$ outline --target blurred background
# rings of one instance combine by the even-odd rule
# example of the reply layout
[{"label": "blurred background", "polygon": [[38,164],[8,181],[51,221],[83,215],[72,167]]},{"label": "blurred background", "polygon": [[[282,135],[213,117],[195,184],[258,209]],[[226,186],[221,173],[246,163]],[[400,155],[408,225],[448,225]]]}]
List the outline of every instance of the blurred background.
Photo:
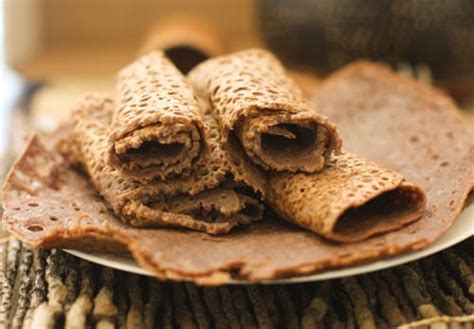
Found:
[{"label": "blurred background", "polygon": [[165,48],[184,72],[203,59],[235,50],[255,46],[269,47],[291,68],[294,76],[311,88],[326,74],[358,58],[367,58],[385,63],[397,69],[404,68],[429,80],[451,95],[469,112],[474,96],[474,1],[468,0],[364,0],[154,0],[3,0],[0,13],[2,96],[1,143],[7,143],[7,128],[13,125],[9,109],[11,104],[22,109],[18,113],[25,114],[18,129],[26,129],[25,118],[37,128],[52,129],[58,121],[68,116],[70,105],[80,94],[88,91],[113,92],[115,72],[139,55],[154,48]]},{"label": "blurred background", "polygon": [[209,21],[226,39],[226,49],[238,49],[258,44],[256,29],[256,10],[254,1],[250,0],[166,0],[162,1],[140,0],[4,0],[2,4],[2,24],[4,28],[4,40],[2,49],[6,63],[25,79],[31,82],[40,82],[44,84],[34,97],[31,110],[45,124],[52,112],[62,118],[67,116],[68,104],[76,97],[85,91],[113,92],[114,86],[114,78],[117,71],[138,56],[140,50],[146,43],[155,25],[165,20],[181,19],[185,25],[187,17],[191,19],[197,18],[205,23]]}]

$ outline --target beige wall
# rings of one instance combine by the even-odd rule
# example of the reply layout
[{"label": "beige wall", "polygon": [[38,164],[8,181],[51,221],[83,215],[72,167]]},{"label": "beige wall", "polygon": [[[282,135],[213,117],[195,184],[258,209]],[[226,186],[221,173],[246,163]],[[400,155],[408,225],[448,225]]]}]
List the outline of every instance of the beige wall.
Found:
[{"label": "beige wall", "polygon": [[219,28],[230,49],[235,49],[252,46],[259,44],[256,23],[255,0],[4,0],[6,27],[6,52],[7,62],[16,67],[24,66],[28,61],[45,53],[51,53],[51,49],[62,49],[68,52],[86,52],[92,49],[132,49],[136,51],[142,42],[149,28],[162,18],[178,14],[191,14],[209,20]]},{"label": "beige wall", "polygon": [[43,8],[45,39],[46,45],[75,44],[87,45],[92,43],[107,44],[125,43],[138,44],[147,28],[154,22],[163,17],[178,13],[190,13],[208,18],[217,24],[225,35],[231,35],[243,43],[247,40],[253,38],[255,29],[254,21],[254,0],[42,0],[44,4]]},{"label": "beige wall", "polygon": [[43,44],[42,5],[41,0],[4,0],[2,4],[5,23],[5,59],[8,63],[15,62],[23,62],[32,59],[42,48]]},{"label": "beige wall", "polygon": [[213,21],[221,30],[224,35],[229,35],[237,46],[243,46],[252,45],[255,41],[255,19],[254,0],[124,0],[41,0],[44,4],[43,9],[45,42],[46,46],[72,46],[76,44],[82,46],[99,44],[104,45],[129,44],[134,46],[140,44],[148,27],[161,18],[175,13],[190,13],[201,16]]}]

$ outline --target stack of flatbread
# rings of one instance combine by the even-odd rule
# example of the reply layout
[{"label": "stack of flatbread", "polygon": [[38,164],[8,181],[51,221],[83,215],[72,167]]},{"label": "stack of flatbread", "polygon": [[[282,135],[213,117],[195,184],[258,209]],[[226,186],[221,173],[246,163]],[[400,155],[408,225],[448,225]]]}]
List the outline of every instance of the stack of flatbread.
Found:
[{"label": "stack of flatbread", "polygon": [[451,101],[439,93],[405,78],[400,78],[383,67],[363,62],[353,64],[327,79],[308,101],[274,55],[262,49],[252,49],[205,60],[184,76],[161,51],[151,51],[119,72],[115,96],[89,94],[75,104],[71,120],[48,136],[32,136],[25,150],[13,167],[4,187],[4,224],[10,232],[27,243],[37,246],[85,249],[128,249],[139,263],[163,278],[186,279],[210,283],[223,283],[234,277],[257,280],[310,273],[330,267],[346,265],[425,246],[441,235],[457,217],[474,183],[472,138],[462,125]]}]

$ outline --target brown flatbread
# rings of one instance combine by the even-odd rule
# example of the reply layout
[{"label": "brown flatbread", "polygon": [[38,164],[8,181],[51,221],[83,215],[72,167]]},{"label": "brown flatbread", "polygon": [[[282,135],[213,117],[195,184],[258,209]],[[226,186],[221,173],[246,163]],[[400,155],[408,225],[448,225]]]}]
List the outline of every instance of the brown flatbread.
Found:
[{"label": "brown flatbread", "polygon": [[[226,162],[226,158],[218,142],[218,131],[217,124],[208,114],[206,122],[210,133],[209,142],[213,150],[208,157],[199,160],[191,174],[162,181],[139,182],[129,178],[107,164],[107,132],[114,110],[114,104],[110,98],[92,95],[83,97],[73,115],[74,131],[66,135],[59,144],[62,151],[74,162],[79,159],[98,191],[108,202],[116,214],[124,221],[135,227],[158,227],[165,226],[189,228],[214,234],[225,233],[239,224],[246,224],[261,218],[263,207],[254,199],[235,190]],[[79,151],[80,155],[74,154]]]},{"label": "brown flatbread", "polygon": [[194,66],[211,57],[222,55],[226,47],[218,30],[213,24],[197,16],[179,14],[181,15],[171,16],[165,19],[161,19],[157,24],[153,25],[148,32],[140,53],[146,54],[153,50],[162,50],[181,72],[188,73]]},{"label": "brown flatbread", "polygon": [[108,239],[113,239],[126,245],[140,265],[152,270],[160,277],[178,279],[187,278],[204,283],[225,283],[230,277],[259,280],[307,274],[333,267],[347,266],[396,254],[404,251],[423,248],[441,236],[450,226],[462,210],[467,196],[474,186],[474,173],[473,169],[474,151],[473,139],[463,126],[454,104],[443,95],[408,79],[401,78],[376,64],[360,63],[345,68],[328,80],[317,94],[318,110],[322,110],[338,123],[351,149],[402,173],[410,180],[420,184],[427,191],[428,209],[421,219],[400,229],[359,242],[343,245],[329,242],[312,233],[270,216],[261,221],[218,237],[211,237],[205,233],[170,229],[145,230],[127,227],[116,219],[97,195],[88,180],[66,166],[62,159],[49,150],[36,137],[13,168],[4,188],[4,223],[6,228],[16,236],[35,246],[56,247],[71,247],[70,242],[74,238],[75,248],[80,249],[84,238],[106,234]]},{"label": "brown flatbread", "polygon": [[277,173],[270,175],[271,192],[266,201],[282,218],[315,232],[328,239],[343,242],[351,242],[360,241],[374,235],[397,229],[420,218],[423,214],[426,206],[426,198],[422,188],[406,181],[402,175],[344,150],[341,154],[332,156],[322,170],[316,173]]},{"label": "brown flatbread", "polygon": [[214,58],[200,64],[189,73],[188,79],[198,94],[210,101],[214,113],[218,119],[224,144],[234,155],[238,152],[236,148],[242,148],[246,156],[241,156],[241,161],[251,161],[264,170],[313,172],[320,170],[332,152],[340,149],[341,141],[335,127],[322,116],[311,110],[299,88],[287,74],[279,61],[270,53],[261,49],[251,49],[224,56]]},{"label": "brown flatbread", "polygon": [[[254,173],[252,177],[259,175],[252,163],[267,171],[270,181],[264,194],[267,202],[281,217],[330,239],[342,242],[352,242],[362,240],[376,234],[396,229],[421,217],[427,202],[423,192],[419,187],[404,181],[403,176],[351,154],[333,155],[331,151],[339,150],[340,140],[334,126],[309,108],[300,91],[286,74],[283,67],[274,56],[264,50],[248,50],[206,61],[193,70],[188,77],[198,94],[210,102],[210,106],[220,122],[224,143],[234,156],[248,163],[243,174]],[[243,181],[249,184],[249,180],[243,177]],[[298,169],[305,172],[295,173]],[[331,157],[331,164],[326,162]]]},{"label": "brown flatbread", "polygon": [[137,60],[120,71],[118,76],[116,102],[117,106],[109,131],[110,145],[110,164],[120,170],[126,175],[141,179],[159,178],[164,179],[180,174],[189,169],[196,160],[206,152],[206,140],[203,127],[203,117],[196,98],[192,90],[185,81],[183,76],[166,57],[163,52],[154,51]]}]

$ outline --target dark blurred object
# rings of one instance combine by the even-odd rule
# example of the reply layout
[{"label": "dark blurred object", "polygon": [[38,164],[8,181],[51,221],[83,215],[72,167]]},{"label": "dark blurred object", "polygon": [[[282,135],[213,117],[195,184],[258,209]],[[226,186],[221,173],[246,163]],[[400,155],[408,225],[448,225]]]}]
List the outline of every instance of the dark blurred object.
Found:
[{"label": "dark blurred object", "polygon": [[225,48],[224,43],[216,27],[205,20],[198,17],[183,15],[169,17],[161,21],[150,29],[140,53],[143,54],[155,49],[163,49],[173,63],[184,73],[189,72],[194,66],[208,58],[222,54]]},{"label": "dark blurred object", "polygon": [[322,73],[327,73],[344,65],[357,58],[366,58],[385,61],[393,65],[400,62],[407,62],[415,65],[421,63],[427,64],[433,72],[436,80],[448,87],[460,97],[474,91],[474,0],[406,0],[400,1],[378,0],[363,1],[359,0],[259,0],[258,9],[263,36],[270,48],[290,63],[308,65]]}]

